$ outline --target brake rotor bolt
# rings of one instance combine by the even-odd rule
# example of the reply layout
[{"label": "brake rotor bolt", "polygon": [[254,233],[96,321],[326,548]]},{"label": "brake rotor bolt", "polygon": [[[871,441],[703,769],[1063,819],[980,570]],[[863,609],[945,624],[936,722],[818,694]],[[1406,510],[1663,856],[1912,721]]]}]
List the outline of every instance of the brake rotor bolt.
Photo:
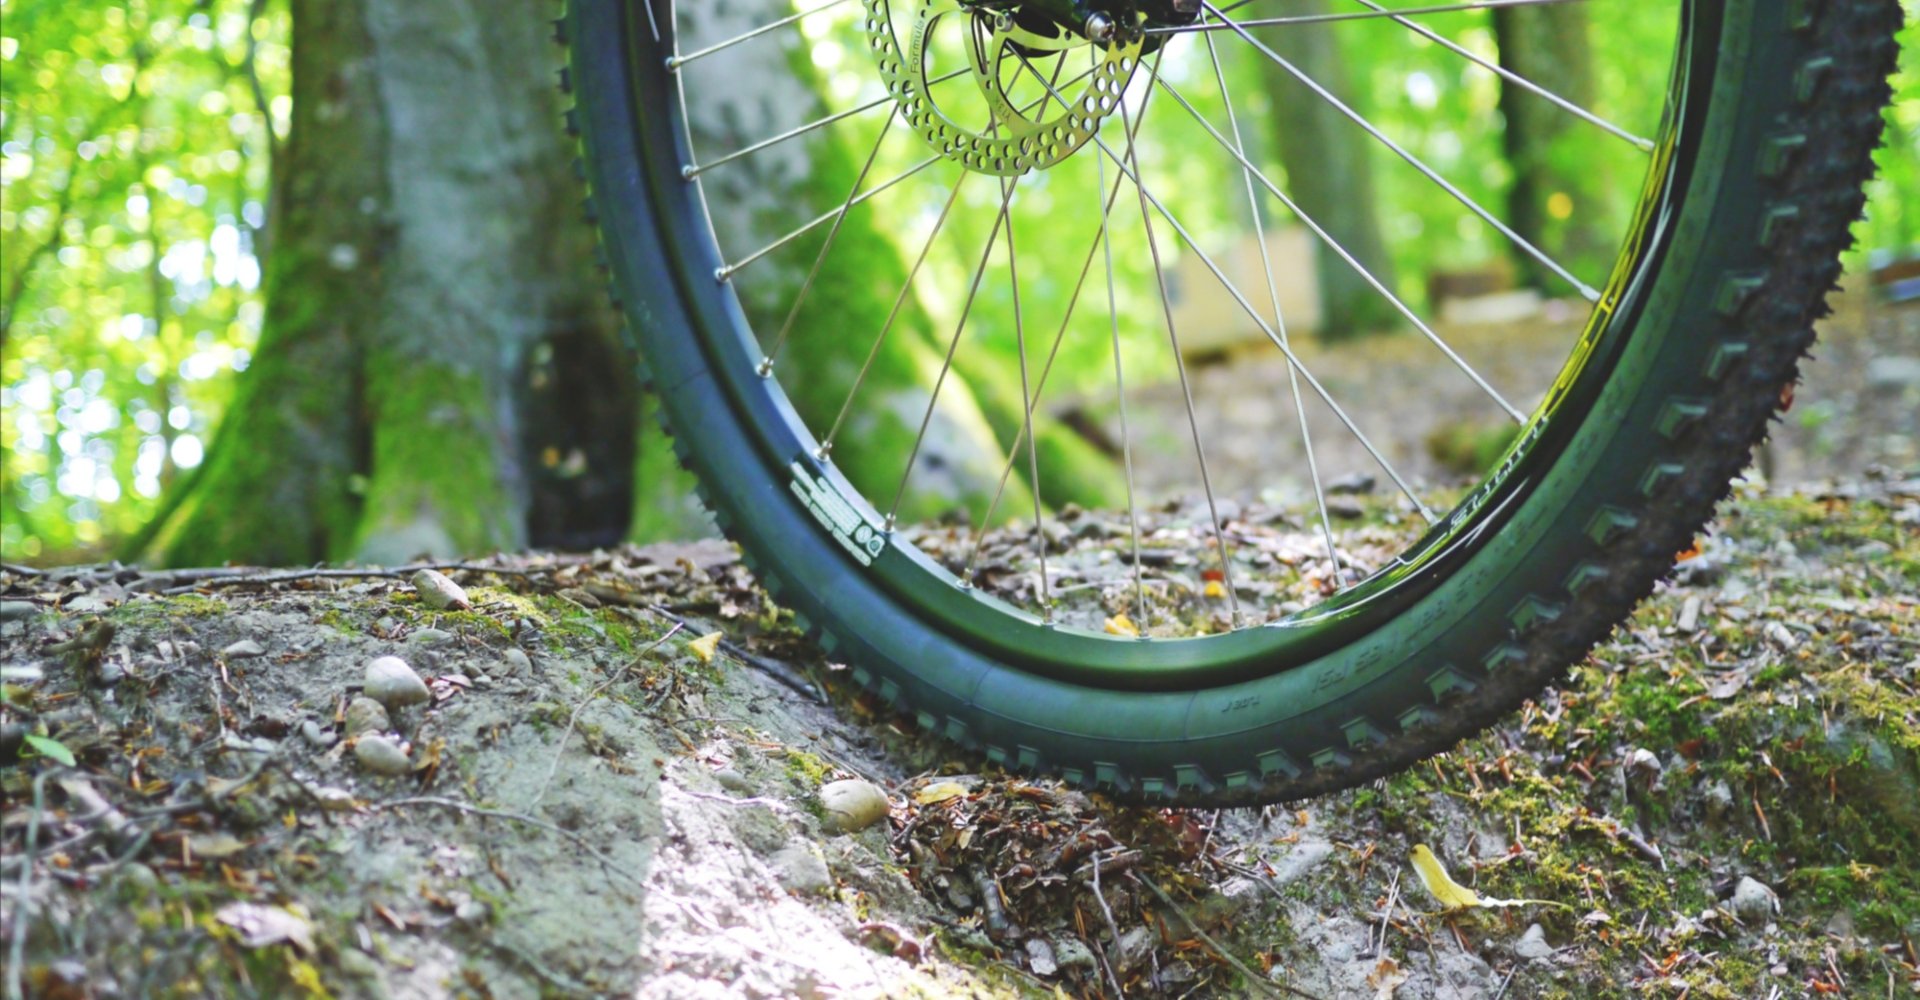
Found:
[{"label": "brake rotor bolt", "polygon": [[1084,34],[1090,40],[1097,43],[1104,43],[1110,41],[1114,34],[1114,21],[1110,16],[1102,12],[1095,12],[1087,17],[1084,27]]}]

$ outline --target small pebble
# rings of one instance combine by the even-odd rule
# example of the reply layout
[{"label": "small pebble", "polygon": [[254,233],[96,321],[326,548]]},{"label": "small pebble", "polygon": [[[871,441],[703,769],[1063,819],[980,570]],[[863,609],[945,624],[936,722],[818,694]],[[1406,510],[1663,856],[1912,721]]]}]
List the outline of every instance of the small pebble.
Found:
[{"label": "small pebble", "polygon": [[359,806],[359,801],[349,792],[342,789],[327,787],[312,788],[312,794],[324,811],[351,811]]},{"label": "small pebble", "polygon": [[393,656],[382,656],[369,662],[365,670],[364,687],[365,696],[373,699],[390,709],[426,702],[432,698],[429,689],[417,673],[402,660]]},{"label": "small pebble", "polygon": [[387,775],[398,775],[406,773],[412,765],[408,756],[394,741],[383,735],[369,734],[358,738],[354,745],[354,755],[362,766],[375,773]]},{"label": "small pebble", "polygon": [[344,715],[345,731],[348,737],[356,737],[366,733],[382,732],[391,728],[390,718],[385,706],[372,698],[361,696],[353,699],[346,708]]},{"label": "small pebble", "polygon": [[1055,975],[1058,971],[1058,966],[1051,943],[1041,938],[1028,938],[1025,944],[1031,970],[1038,976],[1047,977]]},{"label": "small pebble", "polygon": [[258,641],[251,639],[243,639],[230,644],[222,650],[223,655],[230,659],[239,659],[257,657],[265,654],[266,648]]},{"label": "small pebble", "polygon": [[[331,747],[337,740],[336,736],[314,720],[309,719],[302,722],[300,728],[302,737],[311,745],[319,749],[325,749]],[[369,701],[368,703],[378,707],[377,703]],[[385,714],[383,709],[381,713],[383,720]]]},{"label": "small pebble", "polygon": [[1514,954],[1519,958],[1532,960],[1548,958],[1555,954],[1556,950],[1547,939],[1544,928],[1536,922],[1528,928],[1522,937],[1513,947]]},{"label": "small pebble", "polygon": [[477,928],[485,925],[489,914],[489,908],[487,904],[478,900],[468,899],[458,903],[453,914],[457,922],[469,928]]},{"label": "small pebble", "polygon": [[416,630],[408,635],[406,641],[411,644],[420,645],[435,645],[454,638],[453,633],[441,629],[428,627]]},{"label": "small pebble", "polygon": [[854,832],[865,828],[885,818],[889,812],[889,803],[884,793],[872,783],[858,779],[847,779],[828,783],[821,788],[819,796],[829,827],[836,832]]},{"label": "small pebble", "polygon": [[440,610],[455,609],[466,610],[472,607],[464,589],[442,573],[429,569],[421,569],[414,574],[411,580],[422,602],[428,606]]},{"label": "small pebble", "polygon": [[1778,910],[1778,898],[1774,890],[1750,876],[1743,876],[1735,888],[1729,904],[1733,912],[1744,921],[1752,923],[1767,920]]},{"label": "small pebble", "polygon": [[751,795],[755,789],[755,785],[741,773],[731,768],[723,768],[714,772],[715,779],[725,790],[743,795]]},{"label": "small pebble", "polygon": [[531,671],[532,665],[530,656],[517,646],[509,646],[502,655],[502,665],[499,672],[507,676],[516,676],[525,674]]}]

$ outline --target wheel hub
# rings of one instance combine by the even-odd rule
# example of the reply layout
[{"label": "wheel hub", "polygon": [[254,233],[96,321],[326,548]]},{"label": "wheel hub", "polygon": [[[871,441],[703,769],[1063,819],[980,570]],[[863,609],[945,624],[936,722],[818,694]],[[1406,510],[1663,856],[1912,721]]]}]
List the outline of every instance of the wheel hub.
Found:
[{"label": "wheel hub", "polygon": [[[976,172],[1012,177],[1051,167],[1075,153],[1094,136],[1102,121],[1120,107],[1120,98],[1138,65],[1147,39],[1140,29],[1148,20],[1129,5],[1124,22],[1101,10],[1080,17],[1080,28],[1069,28],[1055,17],[1050,0],[1029,7],[950,0],[891,0],[910,5],[905,50],[896,35],[890,0],[863,0],[867,15],[863,26],[877,69],[905,120],[935,152]],[[956,121],[937,101],[929,74],[929,50],[935,30],[966,30],[965,48],[970,74],[991,113],[982,128]],[[1083,45],[1093,47],[1092,70],[1070,85],[1047,79],[1034,59],[1059,56]],[[1019,102],[1009,92],[1024,73],[1043,82]],[[1107,25],[1101,41],[1090,41],[1086,34],[1088,22]]]}]

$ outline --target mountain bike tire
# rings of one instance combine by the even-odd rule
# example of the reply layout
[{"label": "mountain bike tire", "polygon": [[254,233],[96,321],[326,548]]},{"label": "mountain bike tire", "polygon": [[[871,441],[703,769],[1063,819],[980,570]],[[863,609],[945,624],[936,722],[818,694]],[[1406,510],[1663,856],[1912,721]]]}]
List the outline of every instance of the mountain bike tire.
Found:
[{"label": "mountain bike tire", "polygon": [[[1609,291],[1612,316],[1586,344],[1591,370],[1513,472],[1519,483],[1473,511],[1472,529],[1354,622],[1201,646],[1075,635],[960,605],[933,573],[895,553],[871,519],[839,531],[813,508],[850,488],[807,445],[783,399],[754,375],[751,334],[715,269],[720,259],[681,168],[685,138],[668,57],[674,51],[667,0],[573,0],[558,28],[570,52],[564,80],[610,281],[683,464],[699,478],[701,498],[768,589],[857,681],[931,733],[1012,770],[1053,775],[1126,801],[1214,807],[1301,799],[1377,779],[1445,750],[1535,697],[1630,614],[1704,528],[1794,383],[1863,204],[1897,53],[1898,0],[1733,0],[1685,3],[1680,62],[1636,265]],[[877,558],[851,536],[879,537]]]}]

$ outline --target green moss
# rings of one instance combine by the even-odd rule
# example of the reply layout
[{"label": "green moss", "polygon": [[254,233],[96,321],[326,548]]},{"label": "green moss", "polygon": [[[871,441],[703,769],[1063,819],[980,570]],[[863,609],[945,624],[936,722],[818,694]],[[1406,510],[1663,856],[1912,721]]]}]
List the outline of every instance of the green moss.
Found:
[{"label": "green moss", "polygon": [[334,557],[358,556],[377,562],[398,562],[425,553],[448,556],[518,548],[524,539],[523,503],[511,494],[500,466],[495,390],[478,372],[389,350],[368,360],[368,399],[373,401],[371,457],[364,511],[349,547]]}]

